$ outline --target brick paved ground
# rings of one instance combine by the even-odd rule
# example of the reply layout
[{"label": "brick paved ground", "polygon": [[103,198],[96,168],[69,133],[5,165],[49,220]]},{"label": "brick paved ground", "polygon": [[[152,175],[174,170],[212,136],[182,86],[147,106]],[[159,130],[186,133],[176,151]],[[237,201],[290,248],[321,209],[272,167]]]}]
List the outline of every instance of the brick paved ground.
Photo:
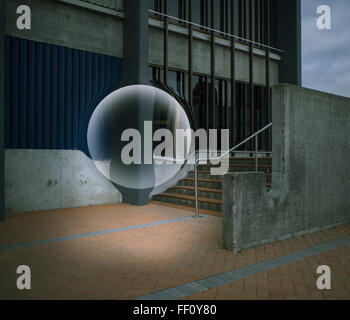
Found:
[{"label": "brick paved ground", "polygon": [[[350,235],[350,224],[261,247],[236,254],[220,249],[221,231],[221,218],[207,216],[198,220],[191,220],[98,236],[46,244],[23,248],[0,251],[0,299],[130,299],[234,269],[249,265]],[[235,282],[188,297],[188,299],[350,299],[350,246],[344,246],[309,258]],[[14,215],[10,216],[5,223],[0,223],[0,246],[54,238],[174,219],[189,216],[188,211],[151,204],[147,207],[135,207],[122,205],[81,208]],[[323,264],[329,265],[332,270],[332,291],[319,291],[316,287],[316,267]],[[16,289],[16,270],[18,265],[27,265],[31,267],[32,277],[32,290],[23,292]]]}]

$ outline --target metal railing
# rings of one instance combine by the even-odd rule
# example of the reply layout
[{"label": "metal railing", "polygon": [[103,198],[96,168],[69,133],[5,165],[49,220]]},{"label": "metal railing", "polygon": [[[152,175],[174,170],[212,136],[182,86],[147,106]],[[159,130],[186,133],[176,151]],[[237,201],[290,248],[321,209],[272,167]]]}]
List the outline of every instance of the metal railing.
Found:
[{"label": "metal railing", "polygon": [[[199,212],[198,195],[198,166],[199,162],[204,160],[208,161],[218,161],[224,157],[228,154],[233,153],[254,153],[255,161],[255,169],[258,173],[258,154],[272,154],[272,151],[258,151],[258,136],[265,131],[271,127],[272,127],[272,122],[266,126],[255,133],[249,137],[225,152],[218,157],[212,157],[200,158],[197,156],[201,153],[205,153],[216,152],[218,151],[204,150],[198,150],[194,152],[189,156],[181,159],[179,158],[157,157],[153,157],[154,159],[162,161],[166,161],[171,162],[176,161],[177,163],[181,162],[185,163],[194,156],[194,170],[195,178],[194,176],[195,186],[195,214],[192,218],[200,218]],[[255,151],[237,151],[238,148],[250,141],[255,138]]]},{"label": "metal railing", "polygon": [[[255,138],[255,152],[254,150],[255,158],[255,169],[257,173],[258,171],[258,136],[262,133],[264,132],[272,126],[272,122],[270,124],[266,126],[235,146],[218,157],[209,158],[211,157],[209,157],[205,160],[215,161],[219,160],[226,156],[226,155],[231,153],[243,145]],[[194,176],[195,184],[195,213],[194,218],[200,218],[199,212],[198,193],[198,165],[199,163],[202,159],[197,158],[197,152],[195,156],[196,157],[194,166],[194,170],[195,178]],[[265,152],[263,153],[268,153],[270,154],[272,152]]]}]

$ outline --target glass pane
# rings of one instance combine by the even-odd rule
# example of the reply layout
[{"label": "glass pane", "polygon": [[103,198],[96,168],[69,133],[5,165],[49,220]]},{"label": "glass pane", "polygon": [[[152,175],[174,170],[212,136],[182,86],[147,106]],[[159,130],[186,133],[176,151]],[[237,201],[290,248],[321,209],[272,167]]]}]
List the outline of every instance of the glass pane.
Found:
[{"label": "glass pane", "polygon": [[193,100],[193,106],[198,128],[206,128],[206,82],[205,77],[201,76],[198,76],[194,75],[192,80]]},{"label": "glass pane", "polygon": [[201,0],[192,0],[192,22],[199,24],[201,24]]},{"label": "glass pane", "polygon": [[176,94],[183,98],[184,98],[185,89],[184,86],[184,73],[180,72],[173,71],[169,70],[168,73],[168,83],[169,87],[173,89]]},{"label": "glass pane", "polygon": [[168,15],[176,17],[179,17],[179,0],[172,0],[168,1]]},{"label": "glass pane", "polygon": [[148,0],[148,8],[152,10],[155,10],[155,0]]},{"label": "glass pane", "polygon": [[214,0],[214,29],[219,30],[221,30],[221,20],[220,18],[221,14],[221,4],[222,0]]}]

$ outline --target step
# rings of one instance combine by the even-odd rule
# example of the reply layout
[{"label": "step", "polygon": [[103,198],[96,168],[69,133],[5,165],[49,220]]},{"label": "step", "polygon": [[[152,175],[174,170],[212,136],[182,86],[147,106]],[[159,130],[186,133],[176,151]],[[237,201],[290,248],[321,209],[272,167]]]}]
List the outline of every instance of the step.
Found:
[{"label": "step", "polygon": [[[152,199],[157,201],[175,204],[194,208],[195,206],[195,196],[171,193],[166,192],[168,193],[164,193],[157,195],[155,195]],[[198,200],[198,204],[199,208],[217,212],[221,212],[221,199],[214,199],[203,197],[199,197]]]},{"label": "step", "polygon": [[[217,193],[221,194],[222,192],[222,190],[220,189],[207,188],[203,187],[198,187],[198,191],[207,192]],[[170,188],[171,189],[178,189],[193,190],[193,192],[195,188],[191,186],[175,186]]]},{"label": "step", "polygon": [[[216,199],[221,199],[222,194],[222,190],[220,189],[209,188],[203,187],[199,187],[198,190],[198,195],[199,197]],[[169,193],[173,193],[183,195],[189,195],[194,196],[195,194],[195,190],[194,186],[188,186],[178,185],[168,189],[166,192]]]},{"label": "step", "polygon": [[[177,209],[189,211],[194,213],[196,208],[192,207],[179,205],[171,203],[164,202],[153,200],[151,200],[150,203],[151,203],[167,207],[175,208]],[[218,217],[221,217],[222,215],[223,214],[219,211],[206,210],[206,209],[199,208],[199,213],[201,214],[210,215]]]},{"label": "step", "polygon": [[[221,179],[216,179],[202,178],[198,178],[198,182],[205,182],[216,183],[220,183],[221,185],[222,181]],[[194,181],[194,178],[185,178],[181,180],[182,182],[182,180],[185,181]]]},{"label": "step", "polygon": [[[253,164],[241,163],[243,164],[231,164],[230,162],[229,166],[235,168],[255,168],[255,163]],[[261,168],[268,169],[272,168],[272,165],[270,164],[258,164],[258,168]],[[211,164],[208,166],[213,167],[218,167],[221,165],[217,165]],[[204,165],[207,166],[209,165]]]},{"label": "step", "polygon": [[[198,170],[198,175],[204,175],[209,176],[207,175],[213,176],[210,171],[200,170]],[[266,176],[270,178],[272,177],[272,174],[270,173],[266,173]],[[194,171],[191,171],[187,174],[194,174]]]},{"label": "step", "polygon": [[[221,190],[222,186],[222,182],[221,179],[213,178],[198,178],[198,187],[200,187],[212,189],[217,189]],[[188,177],[179,181],[178,186],[188,186],[193,187],[194,185],[194,178]]]},{"label": "step", "polygon": [[[156,195],[158,196],[171,197],[180,199],[184,199],[188,200],[195,201],[195,196],[183,195],[176,194],[172,193],[164,193]],[[221,200],[208,198],[198,197],[198,201],[201,202],[209,203],[214,204],[221,205]]]},{"label": "step", "polygon": [[[204,188],[213,189],[222,190],[222,187],[219,187],[222,186],[222,180],[218,179],[212,179],[198,178],[198,183],[202,183],[207,184],[213,183],[220,184],[220,186],[217,188],[204,187]],[[190,186],[194,186],[194,177],[190,178],[185,178],[180,181],[186,181],[192,183]],[[266,186],[270,188],[272,187],[272,183],[267,181]],[[181,186],[180,184],[179,186]],[[200,189],[200,186],[199,187]]]},{"label": "step", "polygon": [[[255,157],[246,158],[242,158],[230,157],[230,163],[254,163],[255,165]],[[262,157],[258,157],[258,163],[265,164],[272,164],[272,158]]]},{"label": "step", "polygon": [[[230,165],[228,169],[229,172],[251,172],[255,171],[255,165],[244,165],[246,166],[240,165]],[[260,165],[262,166],[258,166],[258,171],[261,172],[269,172],[269,174],[272,170],[272,166],[266,165]],[[199,165],[198,168],[199,171],[209,171],[212,169],[210,168],[215,168],[219,166],[209,165]]]}]

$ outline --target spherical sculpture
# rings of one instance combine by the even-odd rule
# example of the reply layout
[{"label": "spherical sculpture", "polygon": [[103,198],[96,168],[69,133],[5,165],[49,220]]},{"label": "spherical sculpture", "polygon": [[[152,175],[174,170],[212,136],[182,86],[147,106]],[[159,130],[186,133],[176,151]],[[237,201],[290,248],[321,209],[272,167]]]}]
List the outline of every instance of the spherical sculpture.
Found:
[{"label": "spherical sculpture", "polygon": [[95,110],[89,122],[87,138],[89,151],[92,159],[100,172],[118,187],[135,190],[146,189],[151,190],[155,187],[168,182],[178,173],[184,162],[171,160],[175,158],[185,159],[193,146],[190,142],[185,144],[185,139],[180,139],[186,129],[190,129],[190,123],[185,111],[174,97],[162,90],[151,86],[143,85],[133,85],[116,90],[103,99]]}]

